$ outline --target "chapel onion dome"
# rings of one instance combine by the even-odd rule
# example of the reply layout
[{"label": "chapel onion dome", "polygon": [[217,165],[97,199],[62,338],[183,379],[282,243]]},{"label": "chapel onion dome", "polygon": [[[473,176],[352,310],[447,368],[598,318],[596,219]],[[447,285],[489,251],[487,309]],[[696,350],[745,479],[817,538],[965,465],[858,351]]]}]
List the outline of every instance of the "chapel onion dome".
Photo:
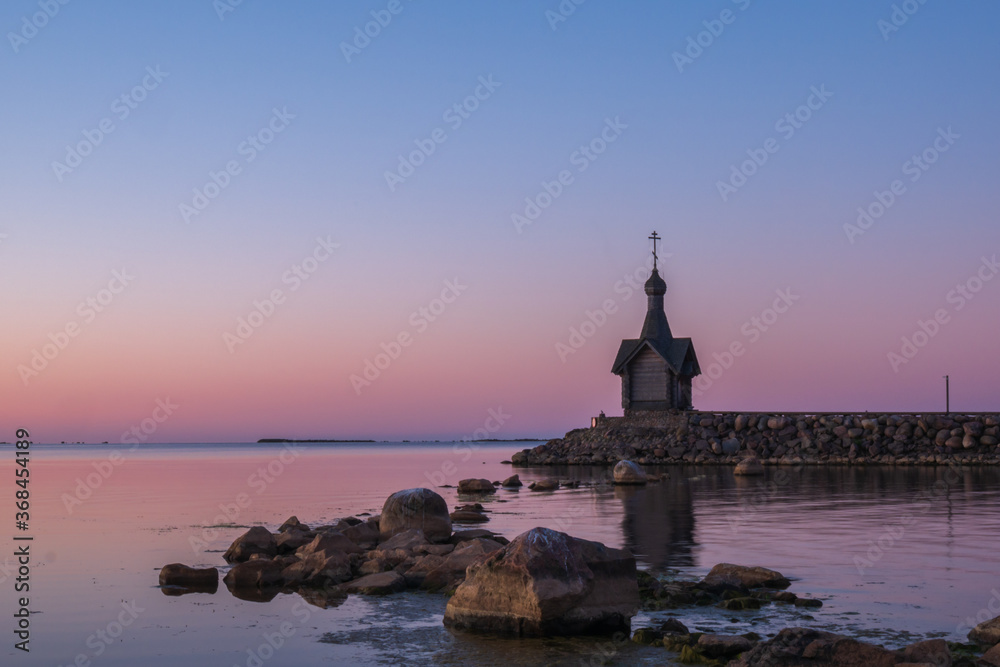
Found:
[{"label": "chapel onion dome", "polygon": [[665,282],[659,274],[657,269],[654,268],[649,279],[646,282],[644,288],[647,296],[663,296],[667,290],[667,286]]}]

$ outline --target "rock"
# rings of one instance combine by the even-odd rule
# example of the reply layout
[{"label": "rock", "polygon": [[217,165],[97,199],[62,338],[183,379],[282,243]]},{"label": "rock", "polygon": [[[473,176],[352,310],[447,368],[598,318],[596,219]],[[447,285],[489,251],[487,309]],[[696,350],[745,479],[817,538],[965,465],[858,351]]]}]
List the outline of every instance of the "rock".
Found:
[{"label": "rock", "polygon": [[306,558],[316,553],[323,553],[328,557],[335,553],[343,553],[347,554],[356,553],[361,553],[364,551],[341,533],[327,533],[318,535],[307,544],[298,548],[295,553],[301,558]]},{"label": "rock", "polygon": [[263,588],[282,584],[284,580],[282,574],[285,566],[280,562],[272,560],[258,559],[239,563],[232,567],[223,580],[230,589],[249,588]]},{"label": "rock", "polygon": [[302,532],[307,532],[310,530],[309,526],[300,522],[297,516],[293,515],[288,519],[278,528],[278,532],[281,533],[293,528]]},{"label": "rock", "polygon": [[723,441],[721,446],[723,455],[732,456],[739,452],[741,445],[740,441],[734,438],[730,438]]},{"label": "rock", "polygon": [[971,449],[976,447],[979,443],[979,439],[975,436],[970,434],[966,434],[962,440],[962,447],[965,449]]},{"label": "rock", "polygon": [[726,563],[716,564],[701,583],[710,587],[726,586],[751,589],[764,587],[782,589],[787,588],[790,584],[789,580],[780,573],[769,569],[757,566],[744,566]]},{"label": "rock", "polygon": [[983,434],[983,423],[976,421],[965,422],[962,426],[965,434],[973,436],[977,438]]},{"label": "rock", "polygon": [[375,526],[370,522],[363,522],[356,525],[348,527],[342,531],[342,534],[362,549],[372,549],[378,542],[379,536],[379,532]]},{"label": "rock", "polygon": [[387,540],[397,533],[413,528],[422,530],[430,542],[445,542],[450,538],[452,529],[447,504],[441,496],[429,489],[418,488],[396,492],[386,500],[379,520],[380,536],[381,541]]},{"label": "rock", "polygon": [[950,437],[945,441],[945,446],[952,449],[957,449],[963,447],[963,438],[955,436],[956,437]]},{"label": "rock", "polygon": [[439,556],[445,556],[455,550],[456,546],[453,544],[447,543],[449,544],[429,544],[417,546],[413,551],[414,554],[431,554]]},{"label": "rock", "polygon": [[985,646],[992,646],[1000,643],[1000,616],[976,625],[968,634],[969,639]]},{"label": "rock", "polygon": [[555,479],[546,479],[544,480],[536,481],[530,484],[528,488],[533,491],[551,491],[559,489],[559,481]]},{"label": "rock", "polygon": [[688,635],[690,630],[679,620],[671,617],[662,623],[659,629],[665,635]]},{"label": "rock", "polygon": [[[412,566],[406,568],[405,572],[401,572],[406,582],[407,586],[415,588],[421,586],[426,578],[427,574],[435,569],[442,564],[445,560],[443,556],[435,554],[427,554],[417,558]],[[363,568],[360,572],[368,574]]]},{"label": "rock", "polygon": [[349,580],[352,574],[350,557],[345,553],[338,551],[327,552],[323,551],[317,551],[283,568],[281,575],[284,583],[292,585],[296,584],[319,585],[329,582],[338,583]]},{"label": "rock", "polygon": [[979,442],[983,445],[989,447],[993,447],[997,446],[998,442],[998,438],[990,435],[985,435],[980,438]]},{"label": "rock", "polygon": [[[981,667],[1000,667],[1000,644],[997,645],[988,650],[979,658],[978,665]],[[947,665],[951,665],[950,661]]]},{"label": "rock", "polygon": [[396,550],[401,550],[405,552],[412,553],[419,547],[430,544],[422,530],[414,529],[408,529],[393,536],[379,545],[376,550],[386,552]]},{"label": "rock", "polygon": [[291,529],[279,533],[275,539],[277,551],[278,554],[286,554],[295,552],[298,548],[307,544],[313,540],[315,536],[313,533],[302,532],[296,529]]},{"label": "rock", "polygon": [[897,656],[905,662],[914,663],[928,663],[937,667],[952,667],[952,656],[946,641],[942,639],[932,639],[911,644],[897,652]]},{"label": "rock", "polygon": [[452,589],[465,580],[467,567],[478,559],[501,549],[503,545],[487,538],[480,538],[475,540],[467,541],[458,546],[433,569],[426,574],[422,583],[421,587],[428,590]]},{"label": "rock", "polygon": [[638,611],[639,597],[634,557],[626,550],[612,549],[596,542],[581,540],[547,528],[535,528],[518,536],[510,544],[469,566],[466,579],[448,602],[443,623],[448,627],[523,636],[570,635],[629,632],[631,617]]},{"label": "rock", "polygon": [[662,645],[663,633],[657,629],[651,628],[639,628],[633,634],[630,640],[634,643],[646,645]]},{"label": "rock", "polygon": [[807,608],[819,608],[823,606],[822,601],[814,598],[799,598],[797,597],[794,601],[794,606],[798,607]]},{"label": "rock", "polygon": [[489,517],[484,514],[484,513],[473,510],[456,510],[450,514],[450,518],[453,523],[480,523],[489,521]]},{"label": "rock", "polygon": [[617,463],[613,470],[614,483],[622,485],[639,485],[646,484],[648,479],[646,474],[638,464],[628,460],[622,460]]},{"label": "rock", "polygon": [[748,597],[733,597],[720,602],[717,606],[724,609],[736,611],[760,609],[761,603],[759,599]]},{"label": "rock", "polygon": [[789,628],[781,631],[773,638],[756,646],[743,654],[739,659],[729,663],[729,667],[797,667],[801,665],[812,665],[834,667],[893,667],[897,661],[895,654],[883,648],[831,633],[805,628]]},{"label": "rock", "polygon": [[518,474],[514,474],[501,482],[501,486],[505,488],[515,488],[523,486]]},{"label": "rock", "polygon": [[229,563],[248,561],[253,554],[261,553],[269,557],[277,556],[277,546],[275,538],[267,529],[261,526],[255,526],[234,541],[222,557]]},{"label": "rock", "polygon": [[342,590],[349,593],[357,593],[377,595],[388,594],[401,591],[406,588],[406,580],[402,575],[394,571],[367,575],[342,585]]},{"label": "rock", "polygon": [[530,450],[526,449],[516,453],[511,457],[511,461],[512,465],[524,465],[528,463]]},{"label": "rock", "polygon": [[484,479],[466,479],[460,481],[458,485],[458,493],[463,494],[490,494],[495,493],[495,488],[490,480]]},{"label": "rock", "polygon": [[744,414],[740,414],[736,416],[734,423],[734,431],[738,433],[742,431],[747,427],[748,423],[748,416]]},{"label": "rock", "polygon": [[448,542],[456,545],[462,542],[484,537],[500,541],[502,545],[507,543],[506,539],[497,535],[491,531],[486,529],[468,529],[470,530],[456,531]]},{"label": "rock", "polygon": [[710,658],[732,658],[743,652],[752,649],[753,643],[743,636],[704,634],[699,637],[696,645],[702,654]]},{"label": "rock", "polygon": [[191,567],[178,563],[173,563],[162,567],[159,574],[159,586],[176,586],[206,591],[218,589],[219,571],[214,567],[200,569]]},{"label": "rock", "polygon": [[734,475],[743,476],[755,476],[764,474],[764,467],[756,457],[749,457],[740,461],[734,468]]}]

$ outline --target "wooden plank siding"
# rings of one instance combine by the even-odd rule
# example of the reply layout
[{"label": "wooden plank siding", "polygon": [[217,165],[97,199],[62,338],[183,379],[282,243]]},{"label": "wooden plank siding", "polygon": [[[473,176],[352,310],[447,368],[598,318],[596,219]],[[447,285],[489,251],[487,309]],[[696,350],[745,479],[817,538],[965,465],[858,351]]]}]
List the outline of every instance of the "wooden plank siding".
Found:
[{"label": "wooden plank siding", "polygon": [[630,397],[632,403],[657,402],[671,402],[671,391],[670,374],[666,362],[657,354],[646,346],[632,361],[629,365]]}]

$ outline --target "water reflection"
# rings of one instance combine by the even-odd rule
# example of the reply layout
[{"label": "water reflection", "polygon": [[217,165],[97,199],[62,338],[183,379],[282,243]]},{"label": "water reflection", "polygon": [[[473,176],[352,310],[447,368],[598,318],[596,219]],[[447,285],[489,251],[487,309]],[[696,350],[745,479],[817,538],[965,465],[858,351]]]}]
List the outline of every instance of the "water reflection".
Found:
[{"label": "water reflection", "polygon": [[654,570],[676,567],[689,567],[695,565],[695,520],[691,490],[686,480],[676,481],[670,480],[642,487],[620,486],[614,488],[614,497],[622,503],[623,511],[622,527],[625,545],[642,561]]}]

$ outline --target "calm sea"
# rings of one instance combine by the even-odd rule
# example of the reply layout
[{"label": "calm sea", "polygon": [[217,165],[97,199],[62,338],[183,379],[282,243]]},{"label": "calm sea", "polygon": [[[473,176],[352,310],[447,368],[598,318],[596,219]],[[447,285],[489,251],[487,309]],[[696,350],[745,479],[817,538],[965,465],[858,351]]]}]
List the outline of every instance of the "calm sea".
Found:
[{"label": "calm sea", "polygon": [[[315,526],[351,514],[378,513],[386,496],[400,489],[456,483],[466,477],[505,478],[513,469],[501,463],[525,443],[452,444],[448,443],[302,444],[292,452],[279,445],[165,445],[129,447],[35,445],[31,461],[29,531],[16,531],[12,447],[1,446],[0,496],[9,498],[1,515],[5,545],[0,555],[0,653],[2,665],[213,666],[446,664],[508,665],[663,664],[663,650],[601,640],[501,640],[454,634],[442,628],[445,597],[414,592],[381,598],[353,597],[337,608],[320,609],[284,593],[267,603],[235,599],[223,585],[215,595],[166,596],[157,586],[157,569],[169,562],[223,567],[222,551],[251,524],[275,528],[292,514]],[[676,576],[697,577],[719,562],[768,566],[794,579],[791,591],[824,600],[822,609],[808,611],[777,605],[748,613],[701,608],[673,612],[691,628],[706,631],[769,634],[789,625],[809,625],[866,637],[893,648],[932,635],[961,640],[968,619],[983,618],[1000,603],[1000,469],[809,468],[772,471],[767,478],[736,479],[726,467],[674,467],[668,481],[637,490],[611,487],[605,469],[517,469],[525,482],[553,475],[588,483],[580,488],[547,493],[501,491],[485,503],[492,514],[488,527],[511,538],[533,526],[546,526],[636,552],[642,567]],[[16,576],[15,534],[30,535],[30,654],[15,650]],[[637,616],[632,627],[656,623],[670,614],[658,613]],[[436,488],[451,505],[459,501],[454,488]]]}]

